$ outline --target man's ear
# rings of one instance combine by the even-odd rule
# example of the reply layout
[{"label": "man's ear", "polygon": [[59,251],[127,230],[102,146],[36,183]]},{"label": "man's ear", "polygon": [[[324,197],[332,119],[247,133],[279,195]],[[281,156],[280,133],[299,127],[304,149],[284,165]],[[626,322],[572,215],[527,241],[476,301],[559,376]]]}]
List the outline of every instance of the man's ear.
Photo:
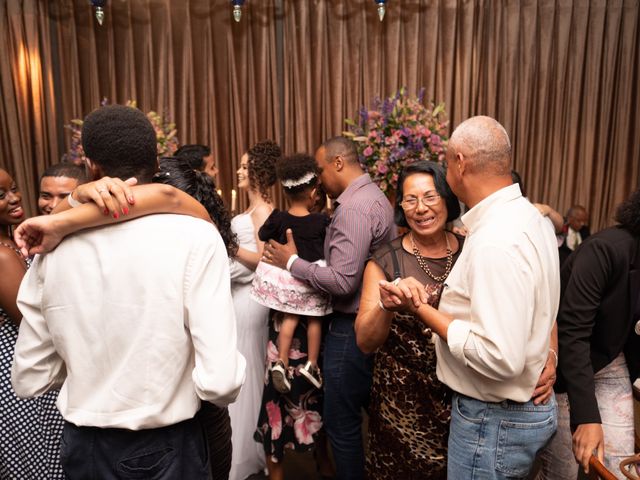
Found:
[{"label": "man's ear", "polygon": [[344,167],[345,165],[345,161],[341,155],[337,155],[334,159],[334,160],[336,171],[340,172]]},{"label": "man's ear", "polygon": [[458,170],[459,175],[462,176],[467,168],[468,168],[467,161],[466,157],[461,153],[457,151],[455,162],[457,165],[456,167]]}]

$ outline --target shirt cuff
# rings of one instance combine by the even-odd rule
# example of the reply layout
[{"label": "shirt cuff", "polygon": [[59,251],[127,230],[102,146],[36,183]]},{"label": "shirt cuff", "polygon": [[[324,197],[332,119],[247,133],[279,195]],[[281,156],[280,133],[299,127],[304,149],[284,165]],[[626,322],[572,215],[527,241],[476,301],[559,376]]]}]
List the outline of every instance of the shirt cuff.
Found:
[{"label": "shirt cuff", "polygon": [[300,257],[296,254],[292,254],[294,255],[291,255],[287,262],[286,267],[287,271],[291,271],[292,264],[293,264],[295,260],[299,258]]},{"label": "shirt cuff", "polygon": [[303,280],[307,280],[307,278],[310,274],[310,266],[313,265],[317,266],[316,264],[312,264],[309,262],[299,257],[296,261],[292,262],[290,266],[290,272],[292,276],[298,279]]},{"label": "shirt cuff", "polygon": [[464,353],[464,347],[471,331],[469,323],[461,320],[454,319],[449,325],[447,332],[447,342],[450,351],[453,356],[458,359],[466,365],[466,361]]}]

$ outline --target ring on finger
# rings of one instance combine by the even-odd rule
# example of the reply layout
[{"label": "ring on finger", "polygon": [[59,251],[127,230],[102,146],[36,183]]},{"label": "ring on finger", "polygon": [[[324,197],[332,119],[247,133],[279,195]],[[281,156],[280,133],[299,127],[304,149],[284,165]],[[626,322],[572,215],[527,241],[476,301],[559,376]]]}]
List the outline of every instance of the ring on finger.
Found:
[{"label": "ring on finger", "polygon": [[398,286],[401,279],[400,277],[396,277],[398,278],[394,279],[392,283],[396,286]]}]

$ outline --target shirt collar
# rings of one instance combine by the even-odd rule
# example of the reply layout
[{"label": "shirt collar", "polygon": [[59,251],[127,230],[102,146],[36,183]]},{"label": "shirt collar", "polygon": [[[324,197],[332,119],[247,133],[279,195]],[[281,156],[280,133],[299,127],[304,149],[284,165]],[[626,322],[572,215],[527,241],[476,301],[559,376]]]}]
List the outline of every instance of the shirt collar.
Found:
[{"label": "shirt collar", "polygon": [[372,183],[371,179],[368,173],[364,173],[358,177],[349,184],[347,188],[343,191],[335,201],[336,205],[342,204],[348,202],[358,190],[368,184]]},{"label": "shirt collar", "polygon": [[481,226],[483,222],[488,216],[490,211],[495,207],[506,203],[523,196],[518,184],[514,183],[495,192],[485,198],[461,217],[462,222],[470,234]]}]

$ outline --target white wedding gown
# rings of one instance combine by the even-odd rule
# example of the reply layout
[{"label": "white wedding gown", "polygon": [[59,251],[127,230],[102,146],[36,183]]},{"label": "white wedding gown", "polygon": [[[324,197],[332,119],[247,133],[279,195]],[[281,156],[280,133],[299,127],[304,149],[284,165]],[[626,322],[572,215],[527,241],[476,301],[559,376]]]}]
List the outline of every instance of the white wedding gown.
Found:
[{"label": "white wedding gown", "polygon": [[[239,262],[230,260],[231,286],[237,324],[238,349],[246,360],[246,380],[236,401],[229,406],[232,431],[232,462],[229,480],[243,480],[250,475],[263,471],[266,466],[264,450],[262,444],[255,442],[253,436],[256,429],[263,391],[266,354],[266,347],[268,339],[268,309],[252,300],[249,295],[254,273]],[[257,246],[251,212],[237,215],[232,219],[231,228],[237,236],[240,247],[257,253]]]}]

